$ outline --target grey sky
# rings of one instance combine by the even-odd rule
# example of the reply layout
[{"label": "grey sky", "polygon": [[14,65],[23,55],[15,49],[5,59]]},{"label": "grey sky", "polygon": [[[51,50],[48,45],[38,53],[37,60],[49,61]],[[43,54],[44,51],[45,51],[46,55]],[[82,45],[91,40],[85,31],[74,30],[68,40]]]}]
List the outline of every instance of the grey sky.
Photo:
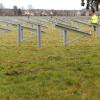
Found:
[{"label": "grey sky", "polygon": [[74,10],[74,9],[78,10],[84,8],[82,7],[81,6],[81,0],[0,0],[0,4],[1,2],[5,7],[6,8],[11,8],[15,5],[19,7],[17,8],[20,8],[25,7],[23,8],[27,9],[29,4],[31,4],[32,5],[34,9],[38,9],[36,8],[41,9],[58,9],[62,10],[60,9],[65,10],[63,9],[68,10]]}]

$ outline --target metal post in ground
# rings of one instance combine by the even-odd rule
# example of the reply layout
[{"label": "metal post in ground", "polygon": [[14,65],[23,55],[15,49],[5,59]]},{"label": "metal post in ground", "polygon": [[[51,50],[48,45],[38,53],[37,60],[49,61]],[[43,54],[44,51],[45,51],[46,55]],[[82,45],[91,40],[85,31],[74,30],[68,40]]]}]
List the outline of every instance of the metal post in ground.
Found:
[{"label": "metal post in ground", "polygon": [[[31,24],[30,23],[30,28],[34,29],[33,28],[33,25]],[[33,29],[31,32],[31,36],[33,33]]]},{"label": "metal post in ground", "polygon": [[20,24],[22,24],[22,21],[20,19]]},{"label": "metal post in ground", "polygon": [[21,45],[21,25],[19,23],[17,26],[17,33],[18,41],[18,45]]},{"label": "metal post in ground", "polygon": [[98,36],[98,26],[96,26],[96,39]]},{"label": "metal post in ground", "polygon": [[12,29],[12,21],[11,23],[11,31]]},{"label": "metal post in ground", "polygon": [[75,23],[75,28],[77,28],[77,23]]},{"label": "metal post in ground", "polygon": [[79,23],[77,23],[77,27],[79,31]]},{"label": "metal post in ground", "polygon": [[38,48],[41,48],[41,25],[37,25],[37,42]]},{"label": "metal post in ground", "polygon": [[21,29],[21,35],[20,33],[21,39],[22,42],[23,40],[23,29]]},{"label": "metal post in ground", "polygon": [[68,31],[64,30],[64,34],[63,41],[63,46],[66,46],[67,44],[67,32]]},{"label": "metal post in ground", "polygon": [[60,37],[62,37],[62,28],[60,31]]},{"label": "metal post in ground", "polygon": [[6,28],[8,29],[8,24],[6,24]]},{"label": "metal post in ground", "polygon": [[54,23],[52,23],[52,31],[54,31]]}]

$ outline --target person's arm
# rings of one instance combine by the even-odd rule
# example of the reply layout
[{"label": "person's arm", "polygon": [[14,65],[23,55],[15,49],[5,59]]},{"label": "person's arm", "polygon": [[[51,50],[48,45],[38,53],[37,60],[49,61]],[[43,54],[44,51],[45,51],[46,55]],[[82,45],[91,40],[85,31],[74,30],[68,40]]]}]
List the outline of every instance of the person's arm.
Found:
[{"label": "person's arm", "polygon": [[99,24],[99,20],[97,19],[98,20],[98,24]]},{"label": "person's arm", "polygon": [[92,24],[93,21],[93,16],[91,22]]}]

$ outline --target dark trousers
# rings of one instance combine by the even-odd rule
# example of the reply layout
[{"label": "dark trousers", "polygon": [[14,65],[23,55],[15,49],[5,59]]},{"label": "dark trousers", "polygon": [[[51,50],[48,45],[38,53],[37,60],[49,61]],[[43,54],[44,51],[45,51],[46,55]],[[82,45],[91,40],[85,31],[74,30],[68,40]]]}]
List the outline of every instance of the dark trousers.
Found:
[{"label": "dark trousers", "polygon": [[96,31],[96,26],[92,26],[94,27],[94,31]]},{"label": "dark trousers", "polygon": [[94,26],[98,24],[96,22],[95,24],[93,23],[94,24],[93,27],[94,27],[94,31],[96,31],[96,26]]}]

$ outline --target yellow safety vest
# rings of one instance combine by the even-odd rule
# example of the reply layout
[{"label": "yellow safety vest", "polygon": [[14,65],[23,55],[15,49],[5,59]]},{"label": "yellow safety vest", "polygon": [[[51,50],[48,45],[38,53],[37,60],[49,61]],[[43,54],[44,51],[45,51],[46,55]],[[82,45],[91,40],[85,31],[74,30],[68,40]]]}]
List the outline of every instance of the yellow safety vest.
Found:
[{"label": "yellow safety vest", "polygon": [[58,18],[57,14],[56,17],[55,15],[56,19]]},{"label": "yellow safety vest", "polygon": [[98,18],[95,14],[92,18],[92,23],[97,23],[98,25]]}]

